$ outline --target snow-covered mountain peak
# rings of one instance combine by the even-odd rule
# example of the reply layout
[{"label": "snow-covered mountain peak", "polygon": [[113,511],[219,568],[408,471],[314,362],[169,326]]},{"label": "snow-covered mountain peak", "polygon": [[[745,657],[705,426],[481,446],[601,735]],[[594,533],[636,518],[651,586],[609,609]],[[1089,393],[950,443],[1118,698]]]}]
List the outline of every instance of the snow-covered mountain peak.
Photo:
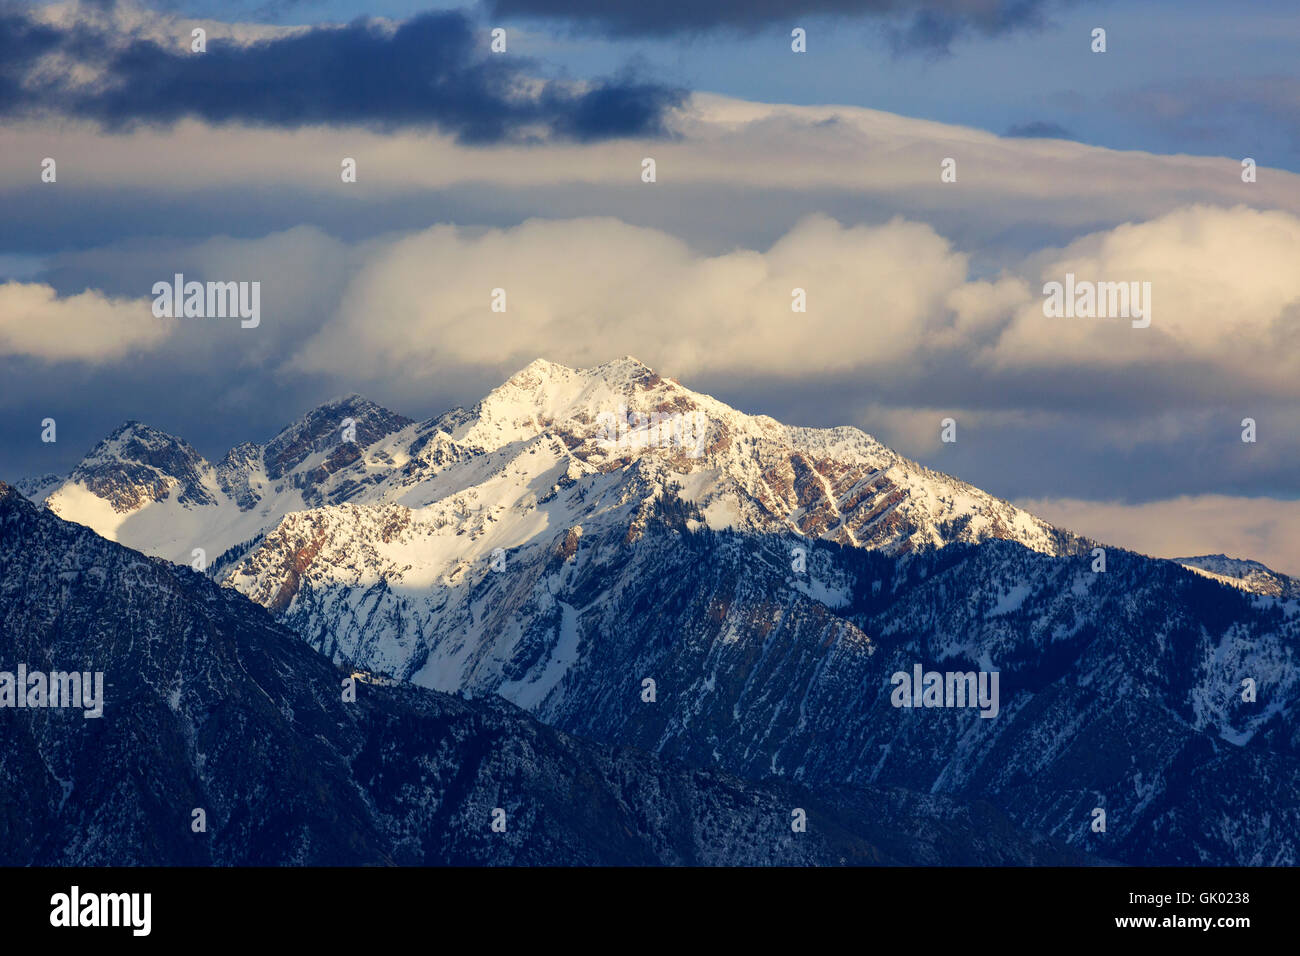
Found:
[{"label": "snow-covered mountain peak", "polygon": [[[539,358],[516,373],[474,405],[419,424],[353,393],[315,407],[264,445],[241,443],[214,468],[185,443],[135,422],[113,433],[46,502],[57,512],[139,550],[188,563],[194,547],[235,561],[236,553],[264,538],[288,514],[343,504],[423,510],[454,538],[478,533],[501,547],[514,547],[538,534],[565,534],[573,525],[624,527],[643,502],[661,495],[683,499],[709,527],[818,538],[895,553],[960,541],[1008,538],[1049,554],[1071,547],[1069,536],[987,493],[910,461],[854,427],[816,428],[787,426],[767,416],[746,414],[708,395],[691,390],[629,356],[579,370]],[[353,511],[337,512],[337,521],[353,521]]]},{"label": "snow-covered mountain peak", "polygon": [[179,449],[189,449],[189,445],[182,439],[136,420],[128,420],[95,445],[83,460],[83,465],[113,460],[146,461],[159,452],[166,453]]},{"label": "snow-covered mountain peak", "polygon": [[313,409],[285,428],[266,444],[264,454],[267,476],[273,480],[298,467],[311,455],[345,444],[350,444],[362,448],[412,423],[411,419],[398,415],[358,394],[353,393],[329,401]]},{"label": "snow-covered mountain peak", "polygon": [[115,513],[131,512],[149,502],[163,500],[174,494],[180,500],[197,504],[211,503],[212,497],[202,478],[209,464],[184,440],[137,421],[127,421],[94,446],[72,473],[71,480],[93,495],[103,499]]},{"label": "snow-covered mountain peak", "polygon": [[600,421],[626,415],[628,411],[648,413],[661,406],[694,407],[695,394],[660,376],[635,358],[627,357],[590,368],[575,369],[539,358],[516,373],[469,410],[457,410],[435,421],[435,426],[466,446],[488,452],[516,442],[527,441],[549,430],[578,442],[586,439]]},{"label": "snow-covered mountain peak", "polygon": [[[481,405],[498,406],[513,401],[521,401],[554,413],[592,411],[603,401],[612,396],[632,398],[665,382],[656,372],[636,359],[629,356],[589,368],[573,368],[543,359],[536,360],[513,375],[486,397]],[[679,385],[672,383],[680,391],[687,391]]]},{"label": "snow-covered mountain peak", "polygon": [[1175,562],[1197,573],[1248,592],[1287,598],[1300,597],[1300,581],[1272,569],[1259,561],[1229,557],[1223,554],[1173,558]]},{"label": "snow-covered mountain peak", "polygon": [[588,371],[611,383],[623,382],[642,385],[656,381],[660,376],[649,366],[632,356],[628,355],[599,365]]},{"label": "snow-covered mountain peak", "polygon": [[574,368],[540,357],[510,377],[505,384],[545,382],[549,380],[567,380],[575,377],[600,379],[611,384],[634,382],[658,377],[654,370],[633,356],[628,355],[588,368]]},{"label": "snow-covered mountain peak", "polygon": [[[660,374],[631,355],[589,368],[572,368],[540,358],[515,374],[470,409],[456,410],[435,421],[436,427],[467,447],[489,451],[549,433],[559,436],[572,450],[581,445],[580,458],[611,456],[624,461],[645,457],[678,456],[684,451],[699,459],[701,447],[723,447],[742,440],[773,441],[784,446],[821,430],[793,430],[766,416],[749,415]],[[856,429],[847,428],[835,431],[856,436],[855,443],[883,447]]]}]

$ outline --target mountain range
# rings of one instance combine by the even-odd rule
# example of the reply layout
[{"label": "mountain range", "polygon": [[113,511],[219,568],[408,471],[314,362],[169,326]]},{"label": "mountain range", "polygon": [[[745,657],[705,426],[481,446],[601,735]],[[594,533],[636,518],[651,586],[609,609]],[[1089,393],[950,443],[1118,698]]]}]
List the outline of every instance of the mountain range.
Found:
[{"label": "mountain range", "polygon": [[[204,569],[214,594],[271,617],[262,646],[294,634],[321,663],[366,672],[383,694],[433,707],[517,706],[582,747],[630,748],[667,767],[690,767],[753,787],[807,787],[817,794],[905,793],[917,817],[934,821],[929,801],[994,808],[1023,847],[1046,839],[1056,851],[1141,864],[1293,864],[1300,859],[1300,737],[1295,730],[1300,593],[1294,581],[1255,562],[1209,556],[1165,561],[1102,545],[1047,523],[998,498],[904,458],[855,428],[803,429],[744,414],[627,358],[584,371],[538,360],[474,405],[419,423],[353,395],[322,405],[263,444],[241,444],[214,466],[182,440],[132,421],[98,444],[69,476],[20,484],[50,519],[77,523],[142,554]],[[892,677],[921,670],[999,673],[1000,705],[992,720],[971,709],[895,707]],[[201,577],[155,561],[148,565],[197,582]]]}]

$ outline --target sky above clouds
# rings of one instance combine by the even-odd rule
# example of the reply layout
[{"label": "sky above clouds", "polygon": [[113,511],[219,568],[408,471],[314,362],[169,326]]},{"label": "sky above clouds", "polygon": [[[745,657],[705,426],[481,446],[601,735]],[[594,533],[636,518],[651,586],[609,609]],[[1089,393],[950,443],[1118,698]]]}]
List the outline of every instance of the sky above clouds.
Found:
[{"label": "sky above clouds", "polygon": [[[1227,551],[1300,574],[1300,480],[1300,84],[1293,64],[1300,23],[1283,4],[1059,3],[1046,0],[816,0],[793,20],[782,4],[502,0],[476,5],[341,2],[0,3],[0,448],[0,478],[65,471],[117,423],[136,418],[186,438],[211,458],[243,439],[261,440],[328,397],[355,390],[415,418],[471,402],[535,357],[584,366],[627,354],[741,409],[802,425],[856,424],[912,456],[1087,534],[1162,555]],[[164,323],[150,313],[151,286],[180,272],[188,278],[262,281],[262,321],[257,330],[218,320]],[[1152,323],[1044,317],[1042,286],[1065,275],[1151,283]],[[43,417],[60,422],[56,445],[38,441]],[[957,444],[939,442],[940,419],[958,420]],[[193,26],[208,30],[208,52],[188,51]],[[507,53],[490,53],[490,29],[507,28]],[[790,52],[790,28],[806,28],[808,53]],[[1090,53],[1092,27],[1107,28],[1107,53]],[[489,312],[489,293],[508,289],[508,312]],[[341,158],[357,159],[357,183],[340,181]],[[40,182],[42,158],[57,160],[57,183]],[[808,312],[790,312],[793,287],[807,290]],[[1239,440],[1244,417],[1257,420],[1258,442]],[[642,158],[656,159],[657,182],[640,181]],[[956,159],[957,182],[940,182],[942,159]],[[1241,159],[1258,161],[1258,181],[1242,182]]]}]

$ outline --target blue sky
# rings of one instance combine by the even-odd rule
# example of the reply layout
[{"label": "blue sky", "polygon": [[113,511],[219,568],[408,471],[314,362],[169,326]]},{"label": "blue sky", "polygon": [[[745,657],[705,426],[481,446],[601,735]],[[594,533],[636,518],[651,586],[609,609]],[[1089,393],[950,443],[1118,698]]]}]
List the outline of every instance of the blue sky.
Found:
[{"label": "blue sky", "polygon": [[[0,377],[0,478],[66,471],[116,424],[135,418],[185,437],[212,459],[243,439],[262,440],[324,399],[355,390],[415,418],[471,402],[536,357],[583,366],[628,354],[742,409],[805,425],[857,424],[911,456],[1086,532],[1156,553],[1238,552],[1300,573],[1300,89],[1294,65],[1300,21],[1283,3],[1058,3],[1047,0],[815,0],[816,15],[751,22],[730,11],[780,9],[780,4],[685,4],[671,23],[642,19],[643,4],[494,0],[500,7],[341,3],[0,4]],[[1157,315],[1146,335],[1119,324],[1046,324],[1038,289],[1068,272],[1153,283]],[[159,325],[149,312],[149,288],[173,275],[263,282],[265,319],[256,331],[212,323]],[[512,288],[508,322],[482,316],[483,289]],[[208,53],[192,56],[185,40],[199,22],[210,32]],[[792,318],[789,287],[799,285],[817,308]],[[936,423],[953,415],[963,440],[941,446]],[[508,54],[489,53],[489,28],[507,27]],[[44,417],[60,421],[57,444],[36,441]],[[808,53],[790,52],[791,26],[806,28]],[[340,158],[357,158],[358,182],[340,182]],[[1259,442],[1239,441],[1244,416],[1258,420]],[[1107,29],[1107,53],[1089,51],[1093,27]],[[57,159],[57,182],[40,181],[42,158]],[[658,160],[657,182],[639,180],[645,156]],[[1258,181],[1242,182],[1241,159],[1258,161]],[[943,158],[956,158],[957,181],[940,181]]]}]

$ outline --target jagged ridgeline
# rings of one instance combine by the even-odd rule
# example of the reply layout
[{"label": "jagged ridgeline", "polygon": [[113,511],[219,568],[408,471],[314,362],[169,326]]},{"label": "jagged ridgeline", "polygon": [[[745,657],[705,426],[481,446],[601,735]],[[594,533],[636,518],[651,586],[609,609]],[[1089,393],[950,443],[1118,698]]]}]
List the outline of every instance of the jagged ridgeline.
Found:
[{"label": "jagged ridgeline", "polygon": [[[921,467],[853,428],[805,429],[742,413],[626,359],[584,371],[536,361],[472,407],[416,423],[354,396],[323,405],[264,445],[245,445],[213,467],[182,442],[135,424],[95,449],[69,478],[30,489],[54,512],[147,553],[190,565],[195,548],[222,557],[206,566],[218,582],[251,598],[327,658],[408,684],[482,698],[502,696],[559,730],[755,780],[778,779],[823,788],[874,786],[994,803],[1024,832],[1045,832],[1079,850],[1132,863],[1290,864],[1297,861],[1296,653],[1300,616],[1294,581],[1251,562],[1151,559],[1085,540],[956,479]],[[893,676],[919,672],[999,674],[997,709],[897,707]]]}]

